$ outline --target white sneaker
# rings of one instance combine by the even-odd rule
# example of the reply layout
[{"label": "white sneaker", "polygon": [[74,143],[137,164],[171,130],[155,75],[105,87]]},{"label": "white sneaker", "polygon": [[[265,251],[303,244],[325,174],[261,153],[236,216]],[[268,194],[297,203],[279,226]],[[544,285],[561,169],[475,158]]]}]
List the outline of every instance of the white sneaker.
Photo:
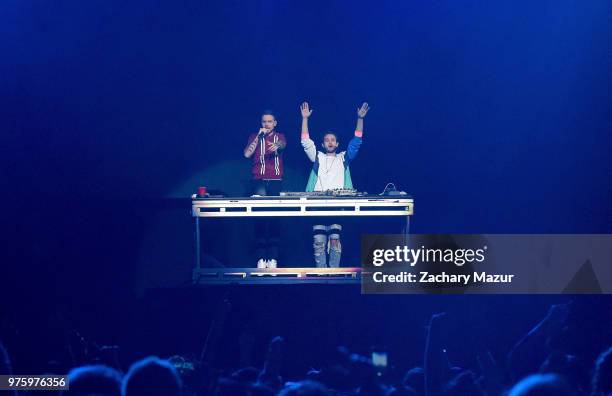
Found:
[{"label": "white sneaker", "polygon": [[267,261],[267,268],[277,268],[277,260],[275,259],[271,259]]},{"label": "white sneaker", "polygon": [[257,263],[257,268],[259,269],[263,269],[268,268],[268,263],[267,261],[263,259],[259,259]]}]

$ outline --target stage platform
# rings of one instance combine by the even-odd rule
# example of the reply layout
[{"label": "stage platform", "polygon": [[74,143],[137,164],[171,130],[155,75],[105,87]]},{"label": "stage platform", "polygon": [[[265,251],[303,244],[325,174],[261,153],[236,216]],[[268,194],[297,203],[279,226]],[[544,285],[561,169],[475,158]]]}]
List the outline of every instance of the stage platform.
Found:
[{"label": "stage platform", "polygon": [[194,269],[193,278],[194,285],[226,284],[359,284],[361,280],[361,268],[355,267],[348,267],[344,268],[283,268],[269,269],[247,268],[198,268]]},{"label": "stage platform", "polygon": [[389,196],[309,196],[302,196],[301,192],[294,196],[234,197],[199,197],[193,194],[191,213],[195,221],[195,267],[193,271],[193,284],[262,284],[353,283],[360,283],[361,269],[353,267],[341,268],[288,268],[268,269],[246,268],[206,268],[202,266],[201,219],[221,218],[306,217],[310,218],[317,217],[360,217],[364,218],[381,217],[404,217],[405,225],[400,233],[408,235],[410,218],[413,214],[414,200],[407,195]]}]

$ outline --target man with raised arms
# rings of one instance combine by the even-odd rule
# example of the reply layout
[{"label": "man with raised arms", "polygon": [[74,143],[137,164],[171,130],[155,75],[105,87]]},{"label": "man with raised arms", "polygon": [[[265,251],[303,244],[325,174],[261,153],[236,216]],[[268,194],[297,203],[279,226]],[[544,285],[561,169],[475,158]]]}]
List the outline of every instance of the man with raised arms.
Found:
[{"label": "man with raised arms", "polygon": [[[318,191],[324,191],[336,189],[352,189],[353,187],[349,166],[351,161],[356,157],[362,142],[364,118],[369,110],[368,104],[364,103],[357,110],[358,118],[354,136],[349,142],[347,151],[338,152],[339,142],[337,135],[333,132],[329,131],[324,134],[321,146],[324,151],[317,151],[315,144],[310,137],[308,126],[308,120],[313,111],[305,101],[301,106],[302,123],[301,132],[301,143],[308,158],[313,164],[306,190],[307,192]],[[314,251],[314,259],[317,267],[321,268],[330,267],[339,267],[341,255],[340,233],[343,228],[338,224],[333,224],[329,226],[321,225],[313,225]]]}]

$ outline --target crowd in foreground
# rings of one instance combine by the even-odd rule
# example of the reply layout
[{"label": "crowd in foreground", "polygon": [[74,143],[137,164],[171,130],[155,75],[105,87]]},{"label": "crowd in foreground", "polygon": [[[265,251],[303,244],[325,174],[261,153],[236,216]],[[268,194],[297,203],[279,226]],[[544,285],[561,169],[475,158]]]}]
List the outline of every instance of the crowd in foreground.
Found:
[{"label": "crowd in foreground", "polygon": [[[594,362],[584,362],[581,357],[567,353],[550,341],[563,327],[567,317],[568,305],[552,305],[543,319],[514,345],[503,364],[496,362],[489,352],[477,358],[479,368],[460,368],[450,363],[441,337],[444,314],[433,314],[428,325],[423,365],[409,370],[402,376],[392,375],[370,358],[351,352],[342,346],[336,351],[339,358],[334,364],[319,370],[312,369],[297,381],[287,382],[281,376],[284,357],[284,340],[276,336],[270,341],[263,368],[248,366],[232,371],[215,370],[204,352],[201,361],[189,363],[175,359],[162,359],[152,356],[136,361],[125,373],[114,360],[96,361],[73,368],[68,373],[69,389],[57,393],[61,395],[98,395],[119,396],[154,395],[213,396],[320,396],[360,395],[383,396],[535,396],[543,395],[578,396],[612,396],[612,347],[602,351]],[[0,342],[0,374],[11,374],[11,365],[8,353]]]}]

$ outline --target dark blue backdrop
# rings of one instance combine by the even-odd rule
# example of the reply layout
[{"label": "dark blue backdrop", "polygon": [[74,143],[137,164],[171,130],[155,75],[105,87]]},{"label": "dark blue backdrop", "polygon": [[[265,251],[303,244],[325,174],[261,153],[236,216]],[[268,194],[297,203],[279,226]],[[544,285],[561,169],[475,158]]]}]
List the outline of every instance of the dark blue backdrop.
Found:
[{"label": "dark blue backdrop", "polygon": [[326,128],[338,131],[346,143],[354,127],[355,109],[364,100],[373,107],[366,121],[364,146],[353,172],[358,188],[377,193],[387,181],[394,181],[417,198],[415,225],[421,231],[520,232],[609,232],[612,228],[609,94],[611,82],[612,53],[610,49],[612,5],[608,1],[468,2],[321,2],[260,1],[131,3],[100,1],[23,2],[15,0],[3,2],[0,77],[2,83],[3,155],[6,185],[19,195],[26,193],[114,197],[168,194],[203,168],[227,160],[240,161],[247,134],[257,128],[260,111],[270,107],[278,113],[279,128],[289,136],[288,163],[305,174],[308,166],[299,147],[299,102],[309,100],[315,109],[311,124],[315,137]]}]

